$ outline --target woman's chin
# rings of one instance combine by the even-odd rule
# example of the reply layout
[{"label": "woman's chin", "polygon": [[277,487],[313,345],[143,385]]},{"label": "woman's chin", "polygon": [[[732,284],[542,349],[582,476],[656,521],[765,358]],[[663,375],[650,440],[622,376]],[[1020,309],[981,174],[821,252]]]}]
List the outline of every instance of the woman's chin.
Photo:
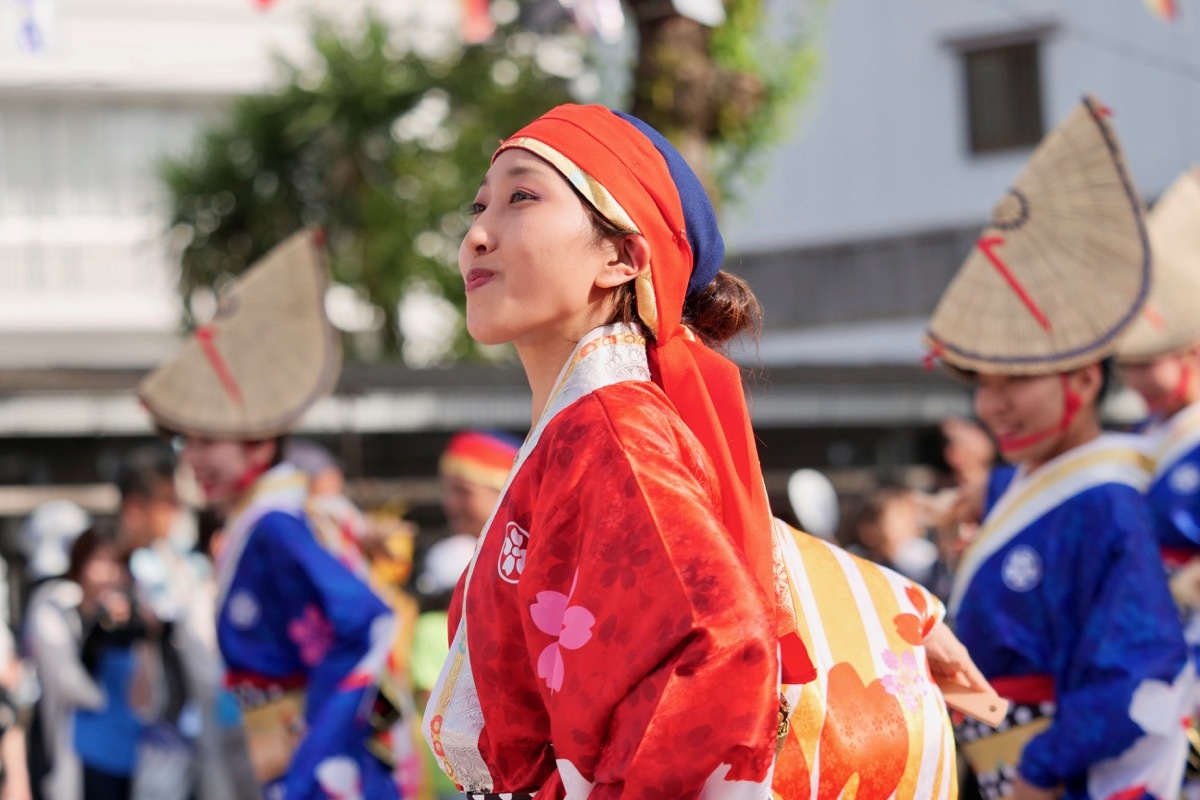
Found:
[{"label": "woman's chin", "polygon": [[509,343],[514,339],[506,329],[480,322],[474,322],[468,317],[466,325],[468,333],[475,342],[487,346],[495,346]]}]

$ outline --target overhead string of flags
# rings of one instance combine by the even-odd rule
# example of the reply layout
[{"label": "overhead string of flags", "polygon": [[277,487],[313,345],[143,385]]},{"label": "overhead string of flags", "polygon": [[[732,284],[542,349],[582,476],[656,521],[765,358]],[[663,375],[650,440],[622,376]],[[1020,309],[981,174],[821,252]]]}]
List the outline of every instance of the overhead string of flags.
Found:
[{"label": "overhead string of flags", "polygon": [[[625,13],[621,0],[534,0],[523,5],[552,4],[561,8],[582,33],[609,42],[617,41],[623,36],[626,23]],[[461,31],[464,41],[474,44],[485,42],[494,34],[496,25],[491,13],[491,0],[462,0]],[[722,0],[670,0],[669,7],[676,13],[711,27],[724,23],[725,13]],[[274,7],[279,0],[250,0],[257,9],[264,12]]]}]

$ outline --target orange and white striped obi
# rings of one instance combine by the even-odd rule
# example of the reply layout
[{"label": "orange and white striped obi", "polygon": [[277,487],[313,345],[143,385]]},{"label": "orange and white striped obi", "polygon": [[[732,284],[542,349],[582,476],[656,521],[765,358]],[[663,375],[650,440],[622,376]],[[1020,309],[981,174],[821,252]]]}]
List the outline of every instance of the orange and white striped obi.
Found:
[{"label": "orange and white striped obi", "polygon": [[805,685],[783,687],[783,696],[791,710],[789,729],[779,751],[772,787],[776,800],[836,800],[850,797],[859,800],[951,800],[957,797],[956,764],[953,731],[942,695],[930,677],[923,644],[924,637],[945,613],[943,605],[925,589],[890,570],[850,554],[836,546],[776,521],[776,530],[801,636],[817,669],[817,679]]}]

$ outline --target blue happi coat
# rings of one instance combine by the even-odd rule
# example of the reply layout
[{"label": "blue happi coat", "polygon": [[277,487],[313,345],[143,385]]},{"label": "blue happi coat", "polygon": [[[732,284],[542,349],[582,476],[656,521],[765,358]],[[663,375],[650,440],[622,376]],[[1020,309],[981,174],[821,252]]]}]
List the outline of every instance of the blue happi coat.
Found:
[{"label": "blue happi coat", "polygon": [[393,638],[392,613],[365,583],[319,544],[305,512],[307,481],[303,475],[286,463],[265,474],[251,490],[247,504],[232,518],[226,531],[227,544],[217,566],[219,584],[217,631],[221,652],[228,671],[227,681],[242,707],[252,761],[263,785],[265,799],[313,800],[399,797],[391,769],[367,747],[374,735],[368,719]]},{"label": "blue happi coat", "polygon": [[[1146,496],[1153,528],[1165,567],[1172,574],[1200,556],[1200,404],[1192,404],[1165,421],[1151,420],[1142,428],[1155,462],[1152,478]],[[1200,616],[1194,608],[1185,612],[1185,636],[1195,656],[1200,656]]]},{"label": "blue happi coat", "polygon": [[1149,460],[1138,437],[1106,434],[1033,470],[1011,472],[960,566],[950,604],[957,633],[984,674],[1014,705],[1000,732],[969,726],[960,727],[960,740],[987,796],[1002,797],[1017,772],[1029,783],[1045,788],[1062,786],[1066,798],[1103,800],[1178,797],[1187,742],[1181,721],[1189,713],[1194,681],[1178,617],[1169,595],[1142,494],[1149,480]]}]

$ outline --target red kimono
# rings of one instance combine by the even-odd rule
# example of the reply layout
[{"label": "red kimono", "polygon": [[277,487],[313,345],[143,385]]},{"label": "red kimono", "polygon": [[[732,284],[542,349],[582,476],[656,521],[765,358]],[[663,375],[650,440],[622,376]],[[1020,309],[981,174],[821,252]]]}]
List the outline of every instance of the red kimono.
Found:
[{"label": "red kimono", "polygon": [[627,326],[608,326],[586,336],[565,368],[545,413],[526,442],[451,609],[452,647],[425,714],[426,735],[444,770],[470,794],[562,798],[754,798],[767,794],[779,723],[778,660],[770,606],[721,523],[718,482],[705,453],[650,377],[643,338]]}]

